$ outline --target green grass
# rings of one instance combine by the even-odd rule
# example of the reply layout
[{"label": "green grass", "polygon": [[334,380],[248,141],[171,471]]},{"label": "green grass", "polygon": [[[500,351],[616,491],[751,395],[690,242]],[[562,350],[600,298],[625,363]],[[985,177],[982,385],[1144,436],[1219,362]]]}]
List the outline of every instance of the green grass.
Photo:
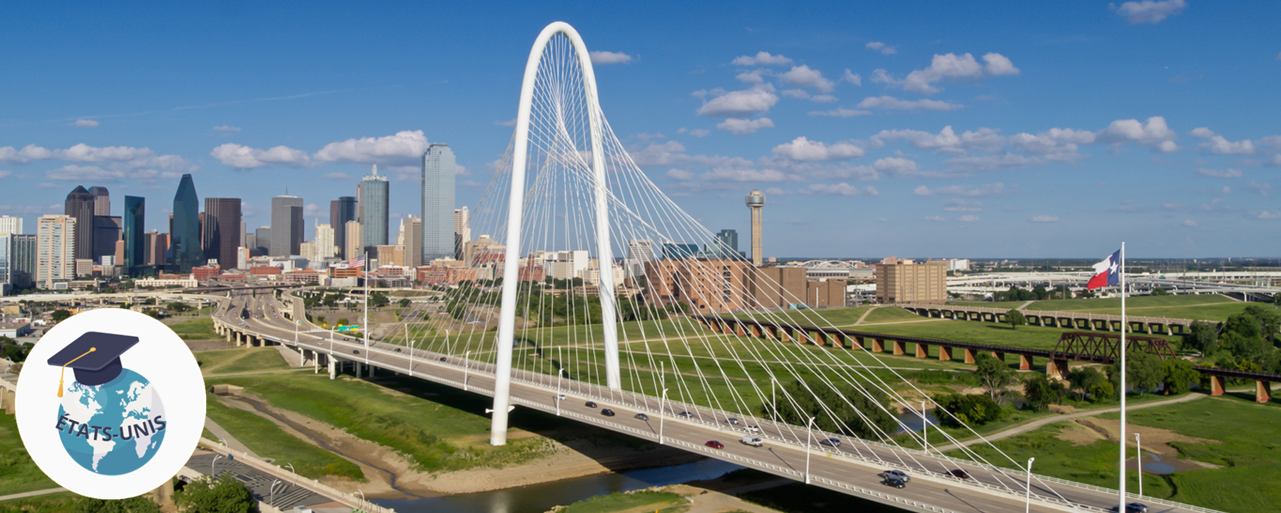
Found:
[{"label": "green grass", "polygon": [[43,473],[29,456],[19,434],[15,416],[0,413],[0,496],[59,487]]},{"label": "green grass", "polygon": [[290,368],[276,348],[272,347],[261,347],[257,348],[238,348],[218,350],[202,351],[195,353],[204,375],[275,370],[285,370]]},{"label": "green grass", "polygon": [[[1224,321],[1232,315],[1243,312],[1247,306],[1259,304],[1241,302],[1219,295],[1171,295],[1167,296],[1142,296],[1127,298],[1127,314],[1137,316],[1160,317],[1182,319]],[[1032,311],[1070,311],[1086,313],[1120,315],[1120,298],[1095,298],[1093,299],[1080,299],[1041,301],[1034,302],[1027,310]]]},{"label": "green grass", "polygon": [[[477,467],[499,467],[527,462],[547,454],[551,447],[547,440],[540,438],[514,438],[506,446],[496,447],[488,445],[489,420],[477,412],[465,411],[409,394],[395,392],[368,382],[348,379],[330,380],[324,375],[289,373],[211,379],[208,383],[228,383],[238,385],[263,398],[273,407],[295,412],[345,430],[356,436],[399,451],[416,462],[418,470],[429,471],[458,470]],[[390,380],[398,386],[423,386],[420,382],[409,384],[409,378]],[[441,393],[473,396],[462,391]]]},{"label": "green grass", "polygon": [[194,340],[217,339],[221,338],[213,331],[213,323],[212,319],[208,317],[180,321],[167,325],[184,340]]},{"label": "green grass", "polygon": [[672,492],[642,490],[630,493],[615,493],[603,496],[598,496],[576,502],[560,510],[561,513],[604,513],[617,512],[645,506],[652,506],[656,507],[681,505],[685,503],[683,496]]},{"label": "green grass", "polygon": [[[1274,511],[1281,502],[1281,488],[1274,485],[1281,477],[1281,443],[1276,440],[1276,427],[1281,421],[1281,404],[1253,404],[1252,394],[1248,397],[1227,397],[1209,398],[1129,413],[1128,420],[1141,434],[1143,426],[1167,429],[1183,435],[1223,442],[1216,444],[1173,442],[1173,446],[1180,451],[1180,457],[1220,465],[1222,469],[1199,469],[1175,473],[1167,477],[1144,474],[1144,494],[1219,510],[1245,513]],[[1117,443],[1104,441],[1080,446],[1055,438],[1066,425],[1055,424],[993,443],[1016,461],[1024,461],[1029,457],[1036,457],[1035,472],[1111,488],[1117,488]],[[994,461],[1003,460],[993,449],[975,446],[976,451]],[[1137,489],[1137,472],[1128,472],[1129,489]],[[1107,419],[1116,419],[1118,415],[1114,413],[1098,416]]]},{"label": "green grass", "polygon": [[[860,331],[983,344],[1039,349],[1053,349],[1062,333],[1080,330],[1033,326],[1020,326],[1013,330],[1010,325],[985,322],[950,320],[937,320],[932,322],[922,322],[868,326]],[[914,350],[909,343],[909,352]]]},{"label": "green grass", "polygon": [[[76,511],[78,506],[85,498],[72,492],[61,492],[50,494],[0,502],[0,513],[56,512]],[[3,489],[5,494],[9,489]]]},{"label": "green grass", "polygon": [[224,405],[213,394],[207,394],[207,415],[253,452],[264,458],[272,458],[280,465],[291,462],[299,475],[314,478],[325,476],[343,477],[362,482],[368,481],[357,465],[320,447],[316,446],[282,430],[278,425],[254,413]]},{"label": "green grass", "polygon": [[945,304],[951,305],[996,308],[1006,310],[1022,306],[1026,301],[949,301]]},{"label": "green grass", "polygon": [[[902,321],[923,320],[924,318],[918,315],[897,307],[882,307],[874,310],[863,320],[864,324],[882,323]],[[852,329],[863,329],[856,326]]]}]

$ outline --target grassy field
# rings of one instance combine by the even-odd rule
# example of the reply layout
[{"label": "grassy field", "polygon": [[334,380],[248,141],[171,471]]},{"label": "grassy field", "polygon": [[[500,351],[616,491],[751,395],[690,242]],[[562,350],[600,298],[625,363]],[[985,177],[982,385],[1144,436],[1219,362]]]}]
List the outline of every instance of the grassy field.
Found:
[{"label": "grassy field", "polygon": [[0,495],[5,495],[59,487],[44,474],[29,456],[19,435],[15,416],[0,413]]},{"label": "grassy field", "polygon": [[[1222,469],[1201,469],[1174,473],[1169,476],[1144,475],[1144,494],[1219,510],[1246,513],[1275,511],[1276,505],[1281,503],[1281,489],[1274,484],[1281,479],[1281,443],[1275,439],[1276,427],[1281,420],[1281,406],[1276,404],[1258,405],[1243,397],[1210,398],[1130,413],[1127,418],[1131,424],[1166,429],[1188,436],[1221,441],[1217,444],[1175,442],[1171,444],[1181,452],[1180,457],[1221,465]],[[1017,462],[1035,456],[1037,473],[1113,488],[1117,486],[1117,446],[1115,442],[1099,441],[1086,445],[1079,445],[1056,438],[1067,425],[1055,424],[993,443]],[[993,449],[980,447],[975,450],[988,457],[997,457]],[[1137,472],[1129,472],[1129,488],[1137,488]],[[1116,419],[1118,414],[1104,414],[1100,418]]]},{"label": "grassy field", "polygon": [[[85,498],[72,492],[61,492],[20,499],[0,502],[0,513],[58,512],[77,511],[81,502],[85,501]],[[9,489],[3,489],[6,493]],[[57,486],[53,484],[50,488]]]},{"label": "grassy field", "polygon": [[670,512],[674,513],[688,509],[688,504],[682,495],[671,492],[643,490],[630,493],[615,493],[603,496],[598,496],[576,502],[558,511],[562,513],[606,513],[628,511],[644,507],[645,511]]},{"label": "grassy field", "polygon": [[[432,386],[417,380],[391,378],[395,388],[407,390],[431,388],[431,401],[409,393],[400,393],[368,382],[350,379],[330,380],[324,375],[289,373],[210,379],[207,383],[228,383],[238,385],[263,398],[273,407],[292,411],[343,429],[356,436],[397,450],[414,460],[419,470],[428,471],[455,470],[477,467],[499,467],[526,462],[546,454],[550,447],[544,438],[514,438],[505,447],[488,446],[489,419],[476,412],[466,411],[441,403],[440,399],[451,398],[455,401],[474,402],[475,396],[441,386]],[[519,409],[512,417],[532,414]]]},{"label": "grassy field", "polygon": [[253,347],[203,351],[195,353],[203,375],[290,369],[276,348],[272,347]]},{"label": "grassy field", "polygon": [[284,431],[271,421],[253,413],[224,405],[213,394],[207,394],[207,415],[260,457],[274,459],[280,466],[291,462],[299,475],[314,478],[325,476],[345,477],[360,482],[367,482],[359,466],[328,451],[298,438]]},{"label": "grassy field", "polygon": [[[1222,295],[1198,295],[1139,296],[1127,298],[1127,313],[1131,315],[1200,320],[1224,321],[1230,316],[1241,312],[1248,306],[1255,303],[1246,303],[1237,301]],[[1099,314],[1120,315],[1120,298],[1076,298],[1078,299],[1032,301],[1025,311],[1064,311]],[[986,302],[982,301],[952,301],[947,304],[1005,309],[1015,308],[1024,305],[1025,301]]]},{"label": "grassy field", "polygon": [[202,317],[200,318],[188,319],[168,324],[168,326],[184,340],[197,340],[216,339],[220,338],[213,330],[213,320],[209,317]]},{"label": "grassy field", "polygon": [[[896,322],[922,320],[922,317],[897,307],[882,307],[874,310],[866,316],[863,322],[865,324],[870,324]],[[862,329],[854,325],[853,329]]]}]

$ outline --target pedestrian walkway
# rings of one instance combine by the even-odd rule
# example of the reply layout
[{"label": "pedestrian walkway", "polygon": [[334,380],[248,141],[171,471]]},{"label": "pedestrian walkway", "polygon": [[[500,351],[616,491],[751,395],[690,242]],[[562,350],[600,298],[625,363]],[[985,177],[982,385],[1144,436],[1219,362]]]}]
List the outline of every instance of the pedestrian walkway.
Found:
[{"label": "pedestrian walkway", "polygon": [[[310,506],[332,503],[332,500],[314,492],[276,478],[269,474],[235,460],[220,456],[215,462],[215,454],[199,451],[188,460],[186,467],[205,475],[215,472],[219,475],[229,471],[233,477],[245,485],[256,499],[284,511],[288,511],[296,506]],[[275,493],[272,494],[273,482]]]},{"label": "pedestrian walkway", "polygon": [[216,436],[220,441],[234,450],[247,453],[260,459],[261,457],[249,449],[242,443],[228,432],[208,417],[205,417],[204,427]]},{"label": "pedestrian walkway", "polygon": [[26,498],[69,491],[64,488],[53,488],[51,489],[41,490],[15,494],[0,496],[0,502],[11,500]]}]

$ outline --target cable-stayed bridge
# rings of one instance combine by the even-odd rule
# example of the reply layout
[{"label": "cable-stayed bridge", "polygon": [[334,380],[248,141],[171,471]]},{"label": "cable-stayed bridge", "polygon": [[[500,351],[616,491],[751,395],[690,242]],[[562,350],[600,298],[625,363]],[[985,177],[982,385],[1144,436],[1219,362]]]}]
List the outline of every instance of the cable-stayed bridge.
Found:
[{"label": "cable-stayed bridge", "polygon": [[[515,133],[493,179],[473,213],[471,231],[484,235],[477,241],[466,241],[435,284],[441,292],[431,301],[416,302],[374,343],[322,330],[303,320],[300,299],[282,311],[272,295],[238,295],[233,291],[214,315],[216,330],[231,339],[294,345],[301,360],[325,365],[332,376],[341,366],[355,366],[357,372],[393,371],[494,397],[491,444],[505,444],[510,407],[531,408],[824,487],[916,511],[1019,511],[1029,502],[1038,511],[1099,510],[1119,504],[1118,492],[1027,473],[1026,462],[1014,461],[991,444],[957,444],[977,435],[958,418],[943,419],[956,429],[931,429],[929,440],[911,428],[900,413],[949,415],[916,386],[870,352],[763,339],[707,328],[700,316],[728,313],[783,332],[800,326],[832,327],[813,311],[788,307],[807,302],[779,271],[754,266],[681,209],[637,167],[602,114],[588,51],[576,30],[558,22],[542,30],[530,54],[521,89]],[[903,490],[882,485],[876,474],[891,469],[907,471],[913,479]],[[763,448],[737,443],[748,433],[764,438]],[[961,447],[946,455],[928,449],[935,443]],[[1156,511],[1196,511],[1200,509],[1168,503]],[[709,440],[724,442],[724,448],[707,447]]]}]

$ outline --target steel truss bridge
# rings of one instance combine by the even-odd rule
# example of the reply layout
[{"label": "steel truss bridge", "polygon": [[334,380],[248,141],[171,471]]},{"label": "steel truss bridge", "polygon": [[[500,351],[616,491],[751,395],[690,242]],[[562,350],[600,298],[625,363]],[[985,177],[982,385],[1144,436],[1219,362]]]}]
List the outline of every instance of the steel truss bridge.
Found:
[{"label": "steel truss bridge", "polygon": [[[513,137],[484,196],[472,211],[472,231],[506,243],[501,251],[468,255],[465,270],[496,263],[501,284],[473,276],[451,283],[440,302],[415,303],[374,344],[322,330],[304,319],[301,299],[286,293],[290,305],[278,305],[275,294],[228,295],[214,314],[216,332],[241,344],[284,344],[297,352],[299,360],[334,374],[347,367],[358,373],[394,372],[493,397],[491,445],[506,444],[509,414],[515,407],[533,409],[907,510],[934,512],[1016,512],[1030,503],[1036,511],[1100,511],[1136,499],[1172,513],[1206,510],[1038,475],[960,423],[959,432],[933,428],[924,438],[899,418],[902,411],[925,418],[929,397],[873,354],[713,331],[698,317],[735,310],[777,331],[833,326],[810,311],[778,308],[806,301],[736,253],[722,260],[694,258],[688,248],[715,243],[715,235],[676,205],[632,160],[602,114],[592,65],[584,41],[570,25],[557,22],[541,31],[530,53],[522,83]],[[911,484],[902,490],[883,485],[877,474],[890,468],[911,473]],[[582,279],[582,291],[553,290],[555,282]],[[747,433],[764,438],[764,448],[737,443]],[[955,453],[940,454],[931,445],[956,444]],[[722,449],[705,445],[710,439],[725,442]],[[614,410],[618,416],[602,416],[601,407]],[[807,417],[808,421],[788,423],[780,419]],[[981,439],[966,445],[957,436]],[[951,416],[934,404],[935,415]]]}]

